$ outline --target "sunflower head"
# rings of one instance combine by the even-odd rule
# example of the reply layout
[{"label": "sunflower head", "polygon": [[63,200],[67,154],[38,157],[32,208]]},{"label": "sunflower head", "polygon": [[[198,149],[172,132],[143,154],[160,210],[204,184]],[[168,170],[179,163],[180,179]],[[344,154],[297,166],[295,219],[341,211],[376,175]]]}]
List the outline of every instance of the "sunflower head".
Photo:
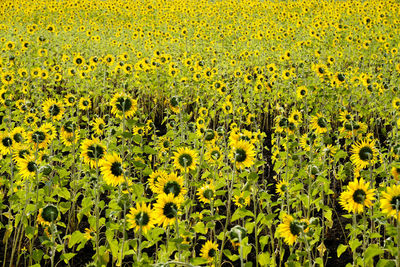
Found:
[{"label": "sunflower head", "polygon": [[197,164],[197,152],[189,148],[185,147],[186,148],[178,148],[177,152],[175,152],[173,157],[174,163],[174,167],[184,172],[190,171],[195,169]]},{"label": "sunflower head", "polygon": [[369,182],[365,183],[363,179],[358,180],[356,179],[348,184],[347,190],[342,193],[340,197],[339,202],[343,207],[343,208],[349,212],[358,213],[362,213],[365,207],[372,207],[372,201],[375,199],[374,194],[375,189],[369,189]]},{"label": "sunflower head", "polygon": [[152,211],[151,206],[148,206],[144,203],[140,203],[136,205],[136,208],[131,208],[129,213],[127,216],[127,220],[130,226],[130,228],[134,228],[135,232],[140,230],[144,233],[145,233],[153,227],[155,223],[155,218]]}]

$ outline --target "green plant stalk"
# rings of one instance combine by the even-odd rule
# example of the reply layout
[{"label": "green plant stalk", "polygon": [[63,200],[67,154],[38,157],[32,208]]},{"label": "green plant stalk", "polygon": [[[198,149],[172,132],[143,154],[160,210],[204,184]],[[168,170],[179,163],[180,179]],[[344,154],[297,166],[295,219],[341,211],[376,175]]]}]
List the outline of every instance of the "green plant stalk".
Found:
[{"label": "green plant stalk", "polygon": [[99,216],[100,218],[99,209],[99,205],[98,207],[99,201],[99,194],[98,189],[100,177],[98,164],[98,160],[96,160],[96,165],[97,179],[94,192],[95,196],[95,215],[96,219],[95,223],[96,231],[96,264],[98,264],[100,263],[99,244],[100,237],[99,236],[100,233],[99,228],[100,228],[99,223]]},{"label": "green plant stalk", "polygon": [[[179,229],[179,221],[178,214],[176,214],[175,223],[177,237],[178,239],[180,238]],[[179,244],[178,246],[178,260],[181,261],[181,253],[182,253]]]},{"label": "green plant stalk", "polygon": [[256,219],[257,219],[257,206],[256,197],[257,187],[255,182],[254,187],[253,197],[254,213],[254,217],[255,219],[254,224],[255,222],[254,229],[255,246],[256,254],[256,267],[258,267],[258,254],[259,250],[258,245],[258,231]]},{"label": "green plant stalk", "polygon": [[228,185],[228,196],[227,209],[227,213],[226,220],[223,232],[224,232],[223,238],[222,240],[220,253],[219,258],[220,263],[222,260],[223,251],[226,239],[228,225],[230,221],[231,212],[230,212],[232,196],[232,189],[234,180],[236,173],[236,163],[235,161],[233,168],[232,179]]},{"label": "green plant stalk", "polygon": [[55,232],[54,234],[56,227],[54,224],[54,222],[51,222],[50,228],[51,234],[51,246],[52,244],[51,253],[51,259],[50,257],[51,263],[51,267],[54,267],[54,260],[56,248],[55,241]]},{"label": "green plant stalk", "polygon": [[[139,234],[138,245],[137,262],[139,263],[141,259],[141,251],[142,235],[142,226],[140,226],[139,230]],[[121,258],[121,262],[122,264],[122,260]]]},{"label": "green plant stalk", "polygon": [[[355,230],[357,226],[357,222],[356,215],[357,214],[353,213],[352,224],[353,224],[352,235],[352,240],[355,240],[356,238],[356,232]],[[352,251],[353,255],[353,266],[356,266],[356,262],[357,256],[356,250],[354,250]]]},{"label": "green plant stalk", "polygon": [[241,233],[239,236],[240,255],[240,259],[241,267],[244,267],[244,263],[243,252],[243,247]]},{"label": "green plant stalk", "polygon": [[396,263],[396,267],[400,267],[400,222],[399,206],[400,204],[398,199],[396,202],[396,214],[397,220],[396,224],[397,236],[397,248]]}]

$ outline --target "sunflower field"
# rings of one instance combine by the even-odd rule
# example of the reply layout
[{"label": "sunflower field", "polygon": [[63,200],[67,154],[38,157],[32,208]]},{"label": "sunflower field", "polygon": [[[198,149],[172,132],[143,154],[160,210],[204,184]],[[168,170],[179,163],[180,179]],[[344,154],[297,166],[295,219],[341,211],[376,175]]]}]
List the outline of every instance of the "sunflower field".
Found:
[{"label": "sunflower field", "polygon": [[0,266],[247,266],[400,266],[400,2],[396,0],[326,0],[279,1],[263,0],[1,0],[0,8]]}]

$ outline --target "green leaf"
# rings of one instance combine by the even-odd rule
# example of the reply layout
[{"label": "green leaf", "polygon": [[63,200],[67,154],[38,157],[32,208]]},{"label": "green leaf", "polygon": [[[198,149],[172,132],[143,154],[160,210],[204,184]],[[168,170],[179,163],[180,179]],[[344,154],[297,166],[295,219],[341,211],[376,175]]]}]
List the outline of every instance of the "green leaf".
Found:
[{"label": "green leaf", "polygon": [[239,259],[241,257],[238,255],[234,254],[232,255],[231,251],[227,249],[224,249],[223,252],[225,256],[229,258],[229,260],[231,260],[233,262]]},{"label": "green leaf", "polygon": [[157,151],[150,147],[151,146],[145,145],[144,148],[144,153],[149,154],[157,154]]},{"label": "green leaf", "polygon": [[376,266],[377,267],[395,267],[396,265],[394,260],[380,259]]},{"label": "green leaf", "polygon": [[345,252],[348,247],[347,245],[340,244],[337,249],[337,257],[340,258],[340,257],[343,253],[344,252]]},{"label": "green leaf", "polygon": [[267,252],[263,252],[265,253],[261,253],[258,258],[259,264],[262,266],[268,266],[272,265],[271,262],[270,254]]},{"label": "green leaf", "polygon": [[84,234],[77,230],[73,233],[72,234],[68,243],[68,247],[71,248],[76,244],[82,242],[84,240],[85,240]]},{"label": "green leaf", "polygon": [[203,222],[198,222],[193,228],[196,233],[206,234],[207,232],[207,230]]},{"label": "green leaf", "polygon": [[32,257],[35,262],[40,262],[44,254],[44,252],[43,251],[39,249],[35,249],[32,254]]},{"label": "green leaf", "polygon": [[384,253],[384,250],[381,248],[376,244],[371,244],[366,250],[364,254],[364,259],[367,264],[370,262],[372,262],[374,257],[380,255]]},{"label": "green leaf", "polygon": [[190,263],[193,265],[202,265],[207,263],[207,260],[201,257],[196,257],[192,259],[191,258]]},{"label": "green leaf", "polygon": [[65,263],[69,263],[67,262],[72,259],[76,254],[77,253],[63,253],[60,258],[61,259],[63,259]]},{"label": "green leaf", "polygon": [[355,251],[362,243],[360,240],[356,239],[354,240],[349,241],[349,244],[352,251]]},{"label": "green leaf", "polygon": [[232,222],[233,222],[241,218],[243,218],[247,216],[254,217],[254,215],[251,211],[247,210],[244,208],[240,208],[236,210],[232,216],[231,221]]}]

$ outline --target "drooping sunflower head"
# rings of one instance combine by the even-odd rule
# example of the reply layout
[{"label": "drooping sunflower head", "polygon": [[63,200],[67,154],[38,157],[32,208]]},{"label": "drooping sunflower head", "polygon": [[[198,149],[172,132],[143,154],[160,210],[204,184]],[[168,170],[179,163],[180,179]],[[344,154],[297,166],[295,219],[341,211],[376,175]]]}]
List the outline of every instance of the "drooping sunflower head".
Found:
[{"label": "drooping sunflower head", "polygon": [[111,102],[112,109],[111,111],[116,117],[122,119],[125,115],[125,118],[129,118],[133,116],[137,110],[137,100],[131,99],[133,98],[124,93],[116,93],[112,99]]},{"label": "drooping sunflower head", "polygon": [[232,148],[231,157],[232,161],[236,164],[236,168],[241,169],[250,167],[254,164],[255,160],[255,155],[254,146],[249,142],[241,140],[240,140],[234,144]]},{"label": "drooping sunflower head", "polygon": [[81,149],[82,150],[81,155],[83,158],[84,162],[90,166],[91,168],[96,167],[96,162],[102,159],[104,156],[106,152],[106,147],[96,138],[92,139],[86,139],[82,142]]},{"label": "drooping sunflower head", "polygon": [[387,188],[387,191],[382,193],[382,197],[380,201],[380,206],[382,210],[383,213],[388,214],[386,215],[390,217],[394,217],[399,220],[400,220],[400,185],[394,185],[392,186]]},{"label": "drooping sunflower head", "polygon": [[218,250],[218,244],[213,242],[209,240],[203,245],[200,252],[200,256],[205,259],[210,263],[213,262],[214,258],[215,257],[216,257]]},{"label": "drooping sunflower head", "polygon": [[113,154],[106,154],[103,159],[100,159],[99,163],[101,172],[103,176],[104,181],[108,184],[113,186],[117,186],[123,183],[124,181],[124,170],[121,157],[117,154],[115,153],[111,153]]},{"label": "drooping sunflower head", "polygon": [[187,147],[183,147],[185,148],[178,148],[174,155],[172,159],[174,160],[174,165],[175,169],[178,169],[182,171],[182,172],[186,172],[195,169],[197,164],[197,152]]},{"label": "drooping sunflower head", "polygon": [[364,207],[368,208],[372,206],[372,202],[375,198],[374,195],[375,189],[369,189],[369,182],[365,183],[365,182],[362,178],[359,180],[356,179],[347,186],[347,190],[342,193],[340,197],[339,202],[345,210],[349,212],[358,213],[363,213]]},{"label": "drooping sunflower head", "polygon": [[127,220],[130,226],[130,228],[133,228],[136,232],[140,230],[144,233],[145,233],[149,230],[154,227],[155,221],[154,213],[153,212],[150,205],[149,206],[144,203],[140,203],[136,205],[136,208],[130,208],[130,212],[127,216]]},{"label": "drooping sunflower head", "polygon": [[364,139],[352,145],[351,152],[352,154],[350,158],[352,162],[356,167],[358,169],[363,169],[371,164],[375,164],[376,163],[378,159],[379,153],[376,147],[375,146],[375,140]]}]

